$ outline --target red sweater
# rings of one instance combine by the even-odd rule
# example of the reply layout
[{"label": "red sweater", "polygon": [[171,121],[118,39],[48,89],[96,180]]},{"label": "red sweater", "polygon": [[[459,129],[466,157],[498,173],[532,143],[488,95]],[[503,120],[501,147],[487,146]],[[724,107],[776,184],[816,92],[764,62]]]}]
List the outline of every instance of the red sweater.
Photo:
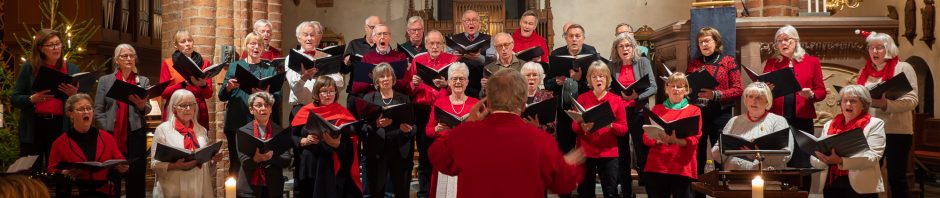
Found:
[{"label": "red sweater", "polygon": [[[686,73],[688,73],[699,70],[700,67],[705,67],[706,71],[710,74],[717,80],[719,84],[715,89],[721,93],[720,102],[724,104],[732,103],[739,100],[741,98],[743,91],[740,74],[736,68],[736,64],[734,58],[730,56],[726,56],[722,55],[721,60],[717,63],[719,67],[711,66],[707,66],[698,58],[692,60],[687,69]],[[689,93],[693,95],[698,93]]]},{"label": "red sweater", "polygon": [[434,168],[446,174],[459,176],[457,197],[544,197],[546,189],[556,192],[571,192],[583,178],[583,167],[567,164],[553,137],[549,134],[524,122],[518,115],[506,113],[495,113],[482,120],[463,124],[451,131],[451,135],[437,139],[429,149],[429,158]]},{"label": "red sweater", "polygon": [[[803,61],[793,63],[794,74],[801,88],[811,88],[815,96],[812,100],[795,94],[795,113],[797,118],[811,119],[816,118],[816,113],[814,103],[821,101],[826,98],[826,89],[822,78],[821,67],[818,58],[808,55],[804,55]],[[763,72],[766,73],[789,67],[790,59],[782,59],[770,58],[765,64]],[[770,111],[778,115],[783,115],[784,97],[778,97],[773,100],[773,104]]]},{"label": "red sweater", "polygon": [[[544,53],[541,57],[541,62],[548,63],[548,56],[551,51],[548,50],[547,43],[545,39],[540,35],[534,31],[530,37],[523,37],[521,34],[521,30],[517,30],[511,35],[514,41],[513,52],[518,52],[530,48],[534,46],[539,46]],[[529,61],[528,59],[523,61]]]},{"label": "red sweater", "polygon": [[[96,159],[87,159],[78,144],[65,133],[61,135],[53,142],[49,158],[47,169],[49,173],[58,173],[61,171],[55,167],[61,162],[77,162],[92,161],[103,162],[114,159],[126,159],[119,150],[112,136],[106,131],[93,128],[89,130],[99,130],[96,140]],[[106,181],[109,169],[103,169],[91,172],[84,171],[77,176],[77,178],[85,180],[102,181]],[[97,188],[97,191],[110,194],[108,185]]]},{"label": "red sweater", "polygon": [[616,118],[612,126],[599,129],[592,133],[586,133],[576,121],[573,121],[572,128],[573,132],[577,134],[578,138],[577,144],[583,149],[586,158],[602,158],[619,157],[618,150],[617,136],[623,136],[628,133],[624,102],[620,97],[608,92],[600,99],[594,96],[593,92],[589,91],[578,96],[577,102],[586,108],[590,108],[606,102],[610,103],[611,108]]},{"label": "red sweater", "polygon": [[[645,170],[647,172],[678,175],[685,176],[696,180],[698,175],[697,170],[696,157],[698,140],[701,135],[701,119],[699,119],[699,134],[684,139],[687,143],[684,147],[677,144],[658,144],[655,139],[649,138],[645,132],[643,135],[643,143],[649,147],[649,153]],[[665,108],[662,104],[657,104],[651,111],[661,117],[667,122],[683,118],[695,116],[701,116],[701,112],[699,108],[693,105],[688,105],[684,108],[680,110],[674,110]]]},{"label": "red sweater", "polygon": [[[469,113],[471,108],[478,102],[478,99],[468,96],[463,105],[451,105],[449,97],[442,95],[436,99],[433,106],[458,116],[463,116]],[[432,108],[428,123],[426,127],[425,132],[428,137],[435,138],[448,135],[449,130],[444,130],[439,132],[435,132],[435,128],[438,124],[435,118],[435,112]],[[460,110],[460,113],[456,112]]]},{"label": "red sweater", "polygon": [[441,53],[436,59],[432,59],[429,53],[425,53],[415,57],[410,66],[403,79],[402,79],[410,89],[409,95],[410,95],[413,101],[412,102],[417,105],[427,106],[431,106],[439,94],[439,90],[422,82],[416,86],[412,86],[412,79],[415,74],[416,76],[417,62],[433,69],[439,69],[452,63],[457,61],[460,57],[446,53]]},{"label": "red sweater", "polygon": [[[364,55],[361,61],[364,63],[372,64],[387,63],[391,63],[404,60],[407,61],[407,55],[401,52],[396,51],[392,50],[386,55],[382,55],[378,54],[375,50],[371,50],[366,54]],[[364,95],[373,91],[372,83],[360,82],[354,81],[352,85],[352,94],[357,95]],[[405,90],[399,88],[404,88],[407,84],[402,80],[406,78],[398,79],[395,85],[396,90]],[[410,77],[406,79],[410,81]]]},{"label": "red sweater", "polygon": [[[185,81],[182,77],[173,67],[172,57],[164,60],[162,64],[160,80],[161,83],[170,80],[175,81],[168,86],[161,95],[161,98],[166,101],[166,102],[160,111],[166,111],[168,102],[174,92],[180,89],[185,89],[191,91],[195,96],[199,109],[199,114],[197,120],[201,126],[208,126],[208,109],[206,100],[212,98],[214,92],[212,86],[212,78],[206,78],[207,87],[202,87],[183,85]],[[202,69],[212,65],[210,61],[203,61]],[[166,117],[167,113],[164,112],[161,116],[162,121],[166,121]]]}]

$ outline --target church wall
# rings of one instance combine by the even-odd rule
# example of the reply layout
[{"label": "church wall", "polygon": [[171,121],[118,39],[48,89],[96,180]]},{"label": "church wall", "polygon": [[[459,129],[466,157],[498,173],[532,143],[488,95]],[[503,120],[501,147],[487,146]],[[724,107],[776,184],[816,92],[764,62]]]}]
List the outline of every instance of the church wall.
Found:
[{"label": "church wall", "polygon": [[333,1],[333,7],[320,8],[316,6],[315,1],[301,1],[300,5],[296,6],[292,0],[282,0],[283,24],[281,28],[283,41],[280,47],[284,49],[296,47],[298,42],[294,33],[296,27],[300,22],[312,20],[319,21],[324,27],[342,35],[347,42],[364,36],[363,26],[365,18],[371,15],[379,16],[385,24],[389,26],[393,36],[394,42],[404,42],[406,38],[405,31],[405,24],[407,20],[407,11],[408,9],[406,0],[353,0]]},{"label": "church wall", "polygon": [[562,26],[569,21],[580,24],[585,28],[585,43],[594,46],[602,56],[606,57],[610,56],[610,46],[614,39],[614,29],[617,24],[624,22],[630,23],[636,30],[646,24],[654,29],[658,29],[671,23],[682,20],[686,20],[691,16],[688,10],[692,7],[688,1],[633,1],[611,0],[597,0],[593,1],[551,1],[554,20],[553,28],[556,32],[554,42],[556,48],[566,45],[563,37]]}]

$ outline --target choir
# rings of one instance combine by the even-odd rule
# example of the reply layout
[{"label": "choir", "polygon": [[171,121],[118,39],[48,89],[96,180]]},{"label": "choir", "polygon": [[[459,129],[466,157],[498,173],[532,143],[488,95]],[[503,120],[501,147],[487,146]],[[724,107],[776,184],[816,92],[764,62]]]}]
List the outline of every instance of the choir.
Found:
[{"label": "choir", "polygon": [[[33,89],[39,70],[51,70],[72,75],[80,70],[62,57],[61,33],[45,28],[34,37],[31,55],[18,74],[11,101],[22,111],[19,128],[22,155],[41,155],[41,160],[32,169],[56,175],[56,197],[68,197],[76,186],[81,196],[143,197],[147,165],[155,174],[153,197],[214,197],[213,170],[222,169],[237,181],[237,197],[281,197],[287,192],[299,197],[409,197],[414,192],[410,184],[417,160],[418,197],[543,197],[548,193],[593,198],[597,180],[605,197],[632,197],[633,168],[650,197],[696,197],[690,185],[705,173],[706,160],[714,159],[722,170],[776,170],[814,167],[822,170],[819,180],[825,197],[875,197],[889,187],[893,193],[906,193],[907,155],[912,143],[912,112],[918,103],[916,75],[910,65],[898,60],[898,48],[889,34],[861,31],[870,53],[855,85],[846,86],[837,93],[842,112],[823,126],[821,138],[859,132],[867,144],[858,152],[806,149],[795,137],[813,136],[814,103],[827,98],[819,60],[802,49],[796,27],[783,25],[774,36],[773,53],[762,72],[791,71],[800,89],[777,96],[774,81],[765,81],[742,85],[741,68],[733,56],[723,53],[722,34],[708,26],[694,31],[697,52],[684,71],[657,76],[647,55],[649,49],[638,43],[629,24],[618,24],[610,55],[604,58],[587,42],[583,25],[567,23],[561,31],[566,44],[549,52],[545,38],[537,33],[538,17],[534,10],[523,13],[516,32],[481,33],[480,14],[468,9],[461,17],[464,32],[447,36],[436,30],[426,30],[422,17],[410,17],[406,24],[407,40],[392,48],[393,29],[376,16],[366,17],[363,37],[348,42],[343,53],[329,53],[320,46],[324,28],[318,21],[305,21],[296,26],[297,48],[284,50],[314,60],[343,55],[343,64],[290,68],[293,58],[270,44],[273,25],[265,19],[257,20],[239,47],[240,60],[220,64],[226,68],[223,82],[213,84],[213,64],[193,49],[193,36],[186,30],[177,31],[170,42],[176,50],[162,62],[158,83],[137,72],[137,53],[131,44],[116,45],[113,60],[114,73],[100,76],[94,98],[81,91],[89,84],[63,83],[52,89]],[[223,128],[228,152],[200,152],[220,146],[209,139],[209,110],[205,101],[215,95],[226,104]],[[162,122],[156,129],[148,152],[144,117],[152,110],[150,98],[163,96]],[[905,77],[913,89],[899,95],[870,95],[869,90],[896,76]],[[772,146],[760,142],[773,142],[786,156],[728,155],[727,150],[765,150]],[[126,83],[157,94],[131,93],[115,97],[116,89]],[[193,154],[178,160],[160,161],[168,148]],[[543,112],[552,116],[525,114],[530,106],[551,102]],[[753,144],[727,147],[724,138],[737,138]],[[290,111],[286,127],[279,126],[281,108]],[[196,65],[205,75],[194,75],[181,65]],[[886,181],[882,181],[881,159],[893,161],[887,165]],[[229,167],[217,167],[215,163],[228,156]],[[683,134],[669,125],[684,122]],[[293,180],[293,189],[283,189],[287,180]],[[742,113],[735,115],[733,109],[740,104]],[[661,88],[666,98],[654,97]],[[539,51],[520,57],[525,50]],[[287,169],[293,177],[282,176]],[[282,80],[288,88],[281,92]],[[759,138],[774,135],[776,139]]]}]

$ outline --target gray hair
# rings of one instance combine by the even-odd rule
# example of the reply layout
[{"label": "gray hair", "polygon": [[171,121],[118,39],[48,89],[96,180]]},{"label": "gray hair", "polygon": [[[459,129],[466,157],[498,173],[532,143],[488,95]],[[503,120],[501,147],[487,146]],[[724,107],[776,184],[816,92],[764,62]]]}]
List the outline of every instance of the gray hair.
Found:
[{"label": "gray hair", "polygon": [[300,37],[301,32],[303,28],[309,26],[309,27],[313,27],[315,31],[314,32],[318,35],[322,35],[322,26],[320,22],[316,21],[304,21],[299,24],[296,28],[295,32],[295,36]]},{"label": "gray hair", "polygon": [[427,41],[432,34],[436,34],[442,38],[442,41],[444,41],[444,37],[442,33],[440,31],[436,30],[430,30],[423,36],[425,36],[424,40],[425,38],[424,42],[427,43]]},{"label": "gray hair", "polygon": [[461,16],[461,20],[463,20],[464,16],[465,18],[467,14],[472,13],[476,14],[478,16],[475,18],[479,19],[479,13],[474,10],[470,9],[469,9],[465,11],[464,11],[462,15]]},{"label": "gray hair", "polygon": [[625,26],[628,27],[630,32],[633,32],[634,30],[634,29],[630,24],[623,22],[625,23],[622,23],[618,24],[615,28],[615,32],[616,34],[616,30],[620,28]]},{"label": "gray hair", "polygon": [[257,31],[260,28],[266,25],[272,28],[273,30],[273,25],[269,20],[265,19],[258,19],[260,20],[256,20],[253,25],[253,31]]},{"label": "gray hair", "polygon": [[379,23],[381,23],[381,18],[377,16],[373,15],[366,17],[365,21],[364,19],[364,24],[367,25],[368,25],[369,19],[374,17],[375,18],[379,20]]},{"label": "gray hair", "polygon": [[126,43],[122,43],[115,47],[114,54],[112,58],[112,64],[114,67],[114,71],[118,71],[119,70],[119,66],[117,61],[119,60],[120,52],[124,49],[129,49],[135,56],[135,64],[132,70],[134,73],[138,73],[138,70],[136,64],[139,60],[136,55],[137,54],[135,48],[131,45]]},{"label": "gray hair", "polygon": [[636,61],[640,59],[640,54],[637,48],[638,44],[636,40],[633,36],[628,33],[622,33],[617,35],[613,43],[612,43],[610,59],[611,63],[616,63],[623,64],[623,60],[621,60],[619,51],[618,46],[621,42],[625,40],[631,43],[634,49],[632,55],[632,61]]},{"label": "gray hair", "polygon": [[485,88],[485,93],[487,93],[486,107],[491,110],[498,111],[507,111],[517,113],[521,113],[526,104],[527,95],[527,85],[524,78],[519,71],[511,69],[502,69],[491,76]]},{"label": "gray hair", "polygon": [[[177,105],[184,99],[191,99],[194,101],[196,101],[194,94],[190,91],[185,89],[179,89],[174,91],[170,98],[166,107],[166,111],[164,112],[167,116],[166,122],[172,123],[176,123],[176,117],[173,108]],[[203,128],[199,122],[195,120],[192,121],[194,129]],[[199,115],[200,110],[197,105],[194,109],[194,115]],[[198,119],[194,117],[193,119]]]},{"label": "gray hair", "polygon": [[791,58],[799,62],[803,60],[804,55],[806,55],[805,49],[801,47],[800,38],[796,28],[791,25],[786,25],[778,29],[773,38],[774,46],[774,57],[783,58],[783,56],[776,47],[777,43],[776,38],[781,35],[785,35],[792,39],[794,39],[795,43],[794,53]]},{"label": "gray hair", "polygon": [[380,90],[379,83],[379,77],[382,75],[387,74],[391,74],[393,78],[397,78],[395,74],[395,72],[393,68],[390,64],[386,62],[382,62],[382,63],[376,65],[373,69],[371,73],[372,75],[373,86],[374,86],[376,90]]},{"label": "gray hair", "polygon": [[274,96],[265,91],[262,91],[251,94],[249,97],[248,104],[249,108],[250,107],[252,106],[255,100],[260,98],[261,99],[267,104],[269,104],[273,105],[275,102]]},{"label": "gray hair", "polygon": [[82,100],[86,100],[90,102],[90,103],[94,103],[94,99],[89,95],[84,93],[79,93],[68,97],[68,98],[65,103],[65,107],[66,111],[71,111],[75,110],[75,104],[80,101]]},{"label": "gray hair", "polygon": [[[374,30],[378,28],[379,27],[384,27],[388,28],[388,26],[384,24],[380,23],[374,26],[372,30],[373,30],[372,33],[371,37],[375,37],[377,35],[377,31]],[[391,34],[390,30],[389,33],[390,34]]]},{"label": "gray hair", "polygon": [[867,112],[871,105],[872,99],[868,89],[861,85],[852,84],[842,88],[839,95],[838,100],[841,104],[842,99],[846,97],[854,97],[858,98],[863,105],[863,110]]},{"label": "gray hair", "polygon": [[[538,73],[539,79],[544,79],[546,75],[542,66],[542,65],[536,62],[535,62],[530,61],[523,64],[521,69],[520,70],[523,75],[523,76],[528,72],[536,72],[537,75]],[[537,85],[539,89],[544,89],[544,81],[540,80]]]},{"label": "gray hair", "polygon": [[468,77],[469,77],[469,71],[468,67],[465,63],[459,62],[455,62],[450,65],[448,71],[448,79],[456,74],[462,74]]},{"label": "gray hair", "polygon": [[410,25],[417,22],[422,24],[423,25],[424,25],[424,21],[422,17],[418,16],[411,16],[413,17],[409,17],[407,21],[406,26]]},{"label": "gray hair", "polygon": [[767,104],[765,109],[768,110],[772,107],[773,101],[773,97],[772,92],[767,84],[763,82],[754,82],[748,85],[744,90],[743,94],[744,98],[748,98],[746,96],[750,94],[756,94],[764,96],[765,99]]},{"label": "gray hair", "polygon": [[898,56],[899,50],[897,46],[890,35],[883,33],[872,32],[866,39],[867,44],[871,45],[870,44],[874,42],[882,42],[884,46],[885,50],[885,59],[891,59]]},{"label": "gray hair", "polygon": [[502,32],[498,32],[498,33],[494,35],[490,41],[491,42],[491,46],[493,46],[495,47],[497,43],[496,38],[500,37],[501,36],[508,38],[510,42],[514,42],[513,38],[512,37],[509,33]]}]

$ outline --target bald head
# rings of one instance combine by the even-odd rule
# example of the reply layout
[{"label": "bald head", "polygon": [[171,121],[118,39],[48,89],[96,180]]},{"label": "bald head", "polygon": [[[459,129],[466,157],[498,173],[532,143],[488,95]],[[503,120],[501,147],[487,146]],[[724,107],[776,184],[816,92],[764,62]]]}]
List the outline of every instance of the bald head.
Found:
[{"label": "bald head", "polygon": [[503,32],[498,32],[493,38],[491,42],[493,47],[495,47],[498,58],[504,64],[508,64],[512,60],[513,52],[512,50],[514,43],[511,35],[507,33]]},{"label": "bald head", "polygon": [[527,98],[527,85],[522,75],[519,71],[512,69],[502,69],[492,75],[489,79],[485,88],[486,95],[486,105],[489,110],[494,111],[506,111],[516,113],[521,113],[525,106]]}]

